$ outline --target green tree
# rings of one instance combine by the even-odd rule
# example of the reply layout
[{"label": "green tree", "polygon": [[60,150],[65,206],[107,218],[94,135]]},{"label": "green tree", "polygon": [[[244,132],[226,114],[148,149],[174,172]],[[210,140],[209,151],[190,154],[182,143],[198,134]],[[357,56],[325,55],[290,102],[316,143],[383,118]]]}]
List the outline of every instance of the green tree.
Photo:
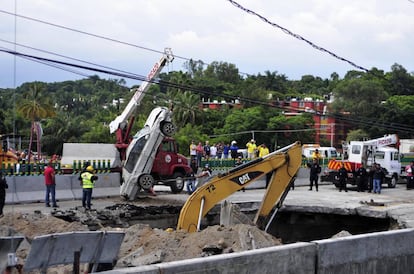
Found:
[{"label": "green tree", "polygon": [[388,94],[384,89],[380,81],[376,80],[369,80],[361,78],[352,78],[350,79],[341,81],[332,92],[334,92],[335,100],[331,106],[334,113],[341,114],[346,113],[349,120],[358,128],[366,129],[373,125],[365,121],[367,120],[376,120],[378,108],[387,98]]},{"label": "green tree", "polygon": [[41,154],[40,147],[40,132],[36,132],[36,122],[40,122],[41,119],[52,117],[56,114],[53,108],[53,105],[49,97],[44,94],[45,88],[45,84],[38,82],[34,82],[23,96],[23,100],[19,102],[18,106],[18,110],[22,115],[25,118],[30,120],[31,124],[30,134],[29,149],[28,155],[30,160],[33,138],[33,134],[36,133],[38,138],[37,143],[38,143],[37,152]]},{"label": "green tree", "polygon": [[174,98],[174,107],[173,114],[174,122],[177,127],[181,128],[187,123],[191,124],[195,124],[197,118],[201,114],[199,106],[200,102],[200,98],[198,95],[194,94],[189,91],[185,91],[185,92],[177,94]]},{"label": "green tree", "polygon": [[196,145],[200,140],[202,142],[209,139],[208,135],[202,133],[202,126],[195,126],[191,124],[186,124],[186,125],[178,130],[174,136],[175,139],[178,145],[179,152],[184,155],[188,156],[189,154],[189,144],[190,146],[192,140],[196,141]]},{"label": "green tree", "polygon": [[370,139],[370,137],[368,133],[361,129],[356,129],[358,130],[352,130],[348,132],[346,140],[347,142],[354,141],[361,141],[365,140]]},{"label": "green tree", "polygon": [[386,74],[386,78],[388,79],[387,85],[387,89],[389,90],[390,95],[414,95],[414,76],[409,74],[406,69],[402,66],[398,64],[394,64],[391,68],[391,72],[390,72]]},{"label": "green tree", "polygon": [[400,95],[396,95],[388,98],[388,100],[380,106],[377,119],[378,123],[385,125],[386,127],[390,127],[392,132],[384,132],[387,133],[394,133],[398,134],[400,138],[412,138],[414,135],[414,123],[413,119],[414,115],[414,95],[408,96]]},{"label": "green tree", "polygon": [[304,114],[288,117],[282,114],[273,117],[269,119],[268,126],[269,129],[276,131],[273,141],[278,147],[282,147],[290,144],[298,140],[305,143],[313,142],[315,135],[315,130],[309,130],[313,128],[314,122],[311,114],[307,113],[302,113]]}]

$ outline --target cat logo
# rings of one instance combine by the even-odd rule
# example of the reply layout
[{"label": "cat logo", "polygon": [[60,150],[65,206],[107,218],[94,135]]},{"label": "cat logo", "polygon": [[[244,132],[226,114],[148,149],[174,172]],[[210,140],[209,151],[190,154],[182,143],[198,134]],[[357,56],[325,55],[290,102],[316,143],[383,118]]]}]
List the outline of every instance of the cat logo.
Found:
[{"label": "cat logo", "polygon": [[253,171],[251,172],[245,173],[239,176],[235,177],[234,177],[231,179],[230,180],[238,184],[239,185],[244,185],[250,182],[260,176],[263,175],[263,172],[257,171]]},{"label": "cat logo", "polygon": [[243,185],[251,180],[248,173],[247,173],[245,174],[244,174],[238,178],[240,185]]}]

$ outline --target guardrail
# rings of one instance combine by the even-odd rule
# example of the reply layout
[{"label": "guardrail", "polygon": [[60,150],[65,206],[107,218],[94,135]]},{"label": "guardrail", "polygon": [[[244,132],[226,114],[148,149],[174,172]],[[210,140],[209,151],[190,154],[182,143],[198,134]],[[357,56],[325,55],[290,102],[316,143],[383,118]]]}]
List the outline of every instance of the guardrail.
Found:
[{"label": "guardrail", "polygon": [[[110,160],[95,160],[91,161],[81,160],[75,160],[72,165],[62,165],[61,162],[55,162],[54,167],[56,174],[66,174],[71,173],[73,174],[80,173],[85,166],[87,162],[91,164],[97,173],[104,173],[111,172],[111,164]],[[36,162],[28,164],[24,163],[2,163],[0,170],[3,174],[11,176],[11,175],[22,176],[27,176],[42,175],[47,164],[45,163]]]}]

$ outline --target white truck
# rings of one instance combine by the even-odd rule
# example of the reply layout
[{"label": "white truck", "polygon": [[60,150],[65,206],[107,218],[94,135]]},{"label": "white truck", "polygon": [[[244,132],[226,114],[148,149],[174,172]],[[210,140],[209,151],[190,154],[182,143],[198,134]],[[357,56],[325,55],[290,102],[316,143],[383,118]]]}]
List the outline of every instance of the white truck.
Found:
[{"label": "white truck", "polygon": [[119,151],[122,162],[122,182],[120,190],[120,195],[129,200],[134,200],[141,189],[148,190],[156,183],[162,183],[169,186],[174,193],[180,192],[184,186],[184,177],[191,172],[187,158],[179,154],[175,140],[171,137],[175,130],[172,120],[172,112],[169,108],[163,107],[156,107],[149,116],[143,128],[135,134],[131,141],[130,133],[134,119],[134,112],[140,104],[153,79],[158,76],[162,69],[167,63],[172,62],[174,58],[170,49],[166,48],[163,56],[154,66],[147,76],[147,80],[141,84],[122,113],[111,122],[109,126],[111,133],[116,133],[116,146]]},{"label": "white truck", "polygon": [[359,167],[364,166],[368,172],[373,163],[378,163],[386,172],[386,177],[384,182],[391,188],[395,187],[401,174],[401,166],[399,150],[391,145],[398,145],[399,141],[397,134],[391,134],[383,137],[365,141],[352,141],[348,144],[343,145],[344,156],[344,160],[331,160],[328,164],[328,170],[325,172],[323,180],[333,181],[338,186],[337,176],[337,172],[343,163],[348,172],[348,183],[355,185],[356,181],[354,176],[356,171]]},{"label": "white truck", "polygon": [[319,152],[322,158],[326,158],[328,159],[332,158],[336,158],[338,157],[338,153],[335,147],[322,147],[316,144],[307,144],[302,146],[302,156],[308,159],[311,158],[315,150],[318,149]]}]

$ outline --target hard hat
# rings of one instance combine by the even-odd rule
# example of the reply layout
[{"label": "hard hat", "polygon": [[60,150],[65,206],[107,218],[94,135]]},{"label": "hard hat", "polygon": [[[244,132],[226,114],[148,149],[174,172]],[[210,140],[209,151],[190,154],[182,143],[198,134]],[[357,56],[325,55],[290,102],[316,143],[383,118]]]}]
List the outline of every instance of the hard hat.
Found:
[{"label": "hard hat", "polygon": [[95,169],[90,165],[85,169],[88,171],[92,171]]}]

